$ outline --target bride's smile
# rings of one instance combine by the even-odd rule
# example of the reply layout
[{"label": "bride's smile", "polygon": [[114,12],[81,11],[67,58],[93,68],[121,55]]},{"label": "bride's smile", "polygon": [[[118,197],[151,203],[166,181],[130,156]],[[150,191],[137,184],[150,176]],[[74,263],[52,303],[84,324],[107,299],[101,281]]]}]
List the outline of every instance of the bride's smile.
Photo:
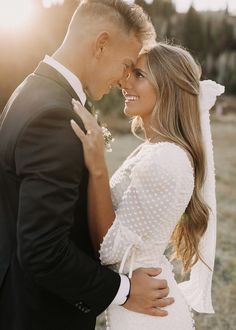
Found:
[{"label": "bride's smile", "polygon": [[125,106],[124,110],[125,114],[129,117],[140,116],[143,120],[149,118],[154,108],[157,101],[157,93],[149,78],[150,74],[147,65],[147,60],[145,55],[139,56],[139,58],[135,66],[127,79],[123,85],[123,94],[125,98]]}]

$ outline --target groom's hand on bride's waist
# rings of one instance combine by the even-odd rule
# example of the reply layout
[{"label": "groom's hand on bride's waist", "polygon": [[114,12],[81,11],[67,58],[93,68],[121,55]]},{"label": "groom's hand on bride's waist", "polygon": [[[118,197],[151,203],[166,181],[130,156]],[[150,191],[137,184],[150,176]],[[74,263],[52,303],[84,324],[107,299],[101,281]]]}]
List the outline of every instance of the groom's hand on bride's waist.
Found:
[{"label": "groom's hand on bride's waist", "polygon": [[131,280],[131,284],[130,295],[128,299],[124,305],[123,305],[126,309],[141,313],[148,314],[154,316],[165,316],[169,314],[164,310],[162,308],[172,304],[175,299],[168,297],[169,291],[167,280],[152,278],[160,274],[162,270],[159,268],[138,268],[133,272]]}]

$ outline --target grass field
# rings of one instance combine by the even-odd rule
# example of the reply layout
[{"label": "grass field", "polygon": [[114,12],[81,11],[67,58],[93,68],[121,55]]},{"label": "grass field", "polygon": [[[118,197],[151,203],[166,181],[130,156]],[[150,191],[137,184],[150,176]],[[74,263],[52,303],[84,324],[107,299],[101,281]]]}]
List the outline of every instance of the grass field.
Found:
[{"label": "grass field", "polygon": [[[215,157],[217,192],[218,226],[217,237],[217,244],[215,268],[213,283],[213,302],[216,314],[212,315],[195,315],[196,330],[236,330],[236,233],[236,116],[230,114],[225,116],[213,117],[212,124]],[[129,134],[117,135],[113,147],[113,153],[107,154],[107,158],[110,175],[120,165],[125,158],[140,142],[136,138]],[[98,319],[96,330],[101,330],[105,329],[103,315]],[[176,330],[174,329],[165,329],[168,330]]]}]

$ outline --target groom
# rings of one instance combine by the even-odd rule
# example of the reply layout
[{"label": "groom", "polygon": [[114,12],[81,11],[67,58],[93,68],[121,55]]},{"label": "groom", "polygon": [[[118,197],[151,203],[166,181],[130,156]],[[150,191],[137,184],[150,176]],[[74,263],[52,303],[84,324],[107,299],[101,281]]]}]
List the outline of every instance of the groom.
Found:
[{"label": "groom", "polygon": [[77,118],[72,108],[71,99],[76,98],[84,105],[86,98],[85,93],[97,101],[113,87],[121,86],[129,67],[134,64],[143,45],[155,38],[152,26],[140,7],[128,4],[120,0],[89,0],[81,2],[72,19],[64,42],[52,57],[45,57],[33,74],[29,75],[13,94],[5,107],[0,120],[0,330],[85,330],[94,329],[96,317],[112,303],[122,305],[127,308],[139,312],[159,316],[166,315],[160,308],[172,303],[171,298],[167,298],[168,289],[166,281],[151,278],[161,272],[157,269],[137,269],[133,274],[131,285],[126,275],[120,275],[101,265],[94,257],[87,224],[87,189],[88,175],[84,162],[81,142],[75,136],[70,126],[70,119],[74,119],[82,127],[81,121]]}]

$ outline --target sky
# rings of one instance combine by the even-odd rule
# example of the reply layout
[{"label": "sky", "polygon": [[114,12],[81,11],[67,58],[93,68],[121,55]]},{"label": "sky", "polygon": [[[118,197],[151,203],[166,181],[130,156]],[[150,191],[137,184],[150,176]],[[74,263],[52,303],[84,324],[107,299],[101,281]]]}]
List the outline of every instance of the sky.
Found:
[{"label": "sky", "polygon": [[[30,25],[30,20],[33,19],[33,13],[32,0],[0,0],[0,28],[6,28],[6,29],[19,27],[20,28],[26,28],[28,22]],[[228,4],[229,12],[236,16],[236,0],[171,0],[175,3],[177,11],[182,12],[186,12],[191,4],[192,2],[196,10],[224,10]],[[49,9],[52,5],[59,4],[63,4],[64,0],[42,0],[45,7]],[[151,3],[158,0],[144,0],[148,3]],[[125,0],[128,2],[134,2],[134,0]]]},{"label": "sky", "polygon": [[[232,14],[236,15],[236,0],[172,0],[173,3],[175,3],[177,11],[182,12],[186,12],[189,8],[192,2],[196,10],[200,11],[207,10],[211,10],[216,11],[222,9],[224,10],[228,4],[229,10]],[[145,0],[145,2],[150,4],[157,0]],[[128,2],[135,2],[132,0],[125,0]]]},{"label": "sky", "polygon": [[228,4],[229,11],[236,15],[236,0],[171,0],[175,3],[177,11],[182,12],[186,12],[191,4],[192,2],[195,8],[195,9],[200,11],[205,10],[214,10],[225,9]]}]

